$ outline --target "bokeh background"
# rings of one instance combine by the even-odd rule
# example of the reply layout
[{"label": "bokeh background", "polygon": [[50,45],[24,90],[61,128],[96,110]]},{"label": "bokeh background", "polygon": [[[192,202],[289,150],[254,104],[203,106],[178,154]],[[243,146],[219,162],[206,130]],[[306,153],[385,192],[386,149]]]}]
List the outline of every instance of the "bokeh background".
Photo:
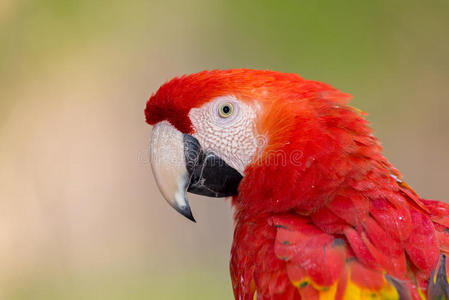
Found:
[{"label": "bokeh background", "polygon": [[174,76],[206,69],[245,67],[298,73],[307,78],[324,81],[354,95],[353,105],[367,112],[377,135],[382,139],[387,157],[404,173],[406,179],[423,197],[448,200],[449,157],[449,0],[345,1],[267,1],[201,0],[191,1],[21,0],[0,0],[0,299],[132,299],[232,299],[228,268],[229,254],[232,236],[232,216],[229,203],[221,199],[190,197],[198,223],[194,224],[181,217],[165,203],[156,188],[147,159],[147,147],[151,128],[144,123],[143,110],[147,99],[163,82]]}]

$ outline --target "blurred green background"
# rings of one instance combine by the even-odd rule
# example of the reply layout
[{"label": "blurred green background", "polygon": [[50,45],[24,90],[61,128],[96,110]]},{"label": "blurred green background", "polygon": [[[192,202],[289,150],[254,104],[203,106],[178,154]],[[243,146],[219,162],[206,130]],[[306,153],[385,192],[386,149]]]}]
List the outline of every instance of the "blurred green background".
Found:
[{"label": "blurred green background", "polygon": [[403,172],[408,183],[424,197],[449,201],[446,184],[449,176],[449,0],[418,1],[414,0],[388,1],[186,1],[0,0],[0,299],[232,299],[232,291],[228,271],[229,254],[232,235],[232,217],[229,201],[193,197],[192,205],[198,224],[193,224],[181,217],[165,203],[156,188],[147,159],[147,147],[151,128],[144,123],[143,109],[149,96],[160,84],[174,76],[206,69],[245,67],[298,73],[304,77],[327,82],[356,96],[351,104],[367,112],[377,135],[382,139],[387,157]]}]

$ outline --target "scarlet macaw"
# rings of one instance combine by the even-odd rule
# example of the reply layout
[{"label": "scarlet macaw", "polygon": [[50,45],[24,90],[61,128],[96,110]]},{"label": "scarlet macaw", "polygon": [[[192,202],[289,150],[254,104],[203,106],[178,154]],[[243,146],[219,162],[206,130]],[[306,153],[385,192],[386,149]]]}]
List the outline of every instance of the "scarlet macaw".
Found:
[{"label": "scarlet macaw", "polygon": [[177,211],[194,221],[186,196],[186,192],[215,197],[233,197],[235,229],[230,268],[235,299],[249,300],[260,299],[449,299],[446,255],[449,251],[449,204],[421,199],[402,179],[401,173],[392,166],[382,154],[382,148],[363,117],[362,112],[347,105],[351,96],[321,82],[306,80],[295,74],[243,69],[206,71],[173,79],[163,85],[150,97],[145,110],[146,120],[153,128],[150,149],[152,169],[161,193]]}]

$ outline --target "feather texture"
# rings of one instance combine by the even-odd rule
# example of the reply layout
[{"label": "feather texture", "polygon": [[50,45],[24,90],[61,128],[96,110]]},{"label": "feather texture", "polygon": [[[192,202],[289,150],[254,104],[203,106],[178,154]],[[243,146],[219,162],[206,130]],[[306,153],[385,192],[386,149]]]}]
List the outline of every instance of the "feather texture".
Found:
[{"label": "feather texture", "polygon": [[[230,268],[235,297],[240,300],[299,299],[448,299],[447,265],[445,255],[449,255],[449,205],[437,201],[423,200],[402,180],[402,176],[382,154],[382,148],[363,117],[365,113],[346,105],[351,96],[323,83],[303,79],[297,75],[276,72],[239,69],[223,71],[207,71],[177,78],[165,84],[150,98],[145,111],[148,123],[153,124],[165,119],[185,134],[193,131],[188,115],[190,108],[197,107],[218,96],[231,95],[245,102],[256,102],[261,107],[255,126],[258,133],[269,141],[246,169],[237,194],[231,201],[235,211],[235,229]],[[270,159],[273,153],[280,153],[287,158],[286,163],[280,164]]]}]

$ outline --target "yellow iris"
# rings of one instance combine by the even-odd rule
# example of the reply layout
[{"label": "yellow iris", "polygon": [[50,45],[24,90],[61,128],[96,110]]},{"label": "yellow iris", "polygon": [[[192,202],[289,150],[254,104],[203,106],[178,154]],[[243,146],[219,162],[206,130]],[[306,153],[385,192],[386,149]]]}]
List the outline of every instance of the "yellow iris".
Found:
[{"label": "yellow iris", "polygon": [[234,108],[232,104],[230,103],[223,103],[222,105],[221,103],[218,109],[218,114],[219,112],[220,117],[225,118],[227,118],[233,114]]}]

